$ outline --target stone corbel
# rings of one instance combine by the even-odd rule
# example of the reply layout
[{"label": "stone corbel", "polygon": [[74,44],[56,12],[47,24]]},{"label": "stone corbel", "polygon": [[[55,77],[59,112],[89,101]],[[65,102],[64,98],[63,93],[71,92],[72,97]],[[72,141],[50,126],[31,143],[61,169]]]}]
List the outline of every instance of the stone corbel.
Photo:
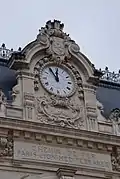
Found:
[{"label": "stone corbel", "polygon": [[57,172],[58,178],[61,179],[74,179],[75,174],[77,170],[73,168],[68,168],[64,169],[66,168],[62,169],[64,168],[59,168]]}]

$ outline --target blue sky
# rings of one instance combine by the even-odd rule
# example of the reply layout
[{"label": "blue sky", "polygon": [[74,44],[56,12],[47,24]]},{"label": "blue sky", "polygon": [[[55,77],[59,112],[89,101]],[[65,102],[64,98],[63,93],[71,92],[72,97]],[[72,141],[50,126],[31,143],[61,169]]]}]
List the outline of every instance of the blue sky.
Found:
[{"label": "blue sky", "polygon": [[14,48],[15,51],[19,46],[23,47],[36,38],[36,36],[40,27],[45,25],[46,21],[56,19],[61,20],[65,25],[64,31],[70,34],[71,38],[76,41],[79,45],[82,52],[94,63],[97,68],[103,68],[107,65],[111,71],[115,71],[117,72],[120,68],[120,57],[119,53],[120,49],[120,0],[58,0],[24,0],[0,0],[1,11],[0,22],[1,22],[0,29],[0,41],[1,45],[4,42],[8,48]]}]

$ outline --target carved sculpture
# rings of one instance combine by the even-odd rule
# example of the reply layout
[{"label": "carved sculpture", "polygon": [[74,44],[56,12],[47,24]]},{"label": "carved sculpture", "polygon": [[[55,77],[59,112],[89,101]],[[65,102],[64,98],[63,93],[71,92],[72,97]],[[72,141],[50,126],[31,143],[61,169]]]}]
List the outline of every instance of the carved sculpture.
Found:
[{"label": "carved sculpture", "polygon": [[116,108],[112,110],[109,116],[109,120],[117,122],[119,122],[120,116],[120,109]]},{"label": "carved sculpture", "polygon": [[76,105],[75,104],[71,102],[71,100],[67,98],[63,98],[55,96],[51,96],[50,98],[43,96],[45,97],[37,98],[37,112],[38,120],[43,123],[50,124],[59,125],[64,127],[64,126],[76,128],[80,128],[83,123],[83,107]]},{"label": "carved sculpture", "polygon": [[48,21],[46,24],[46,26],[41,28],[41,30],[39,30],[39,33],[37,37],[37,42],[42,44],[43,45],[49,44],[49,48],[46,50],[46,54],[49,55],[51,55],[53,59],[60,60],[64,60],[64,58],[70,59],[71,55],[71,53],[69,52],[78,53],[80,49],[78,45],[65,33],[63,31],[64,24],[61,24],[61,22],[56,20],[52,21],[54,22]]},{"label": "carved sculpture", "polygon": [[13,141],[12,136],[9,135],[9,136],[5,138],[1,137],[3,138],[0,138],[0,157],[4,157],[7,156],[11,157],[13,153]]},{"label": "carved sculpture", "polygon": [[104,121],[105,123],[106,119],[103,115],[104,109],[104,108],[102,104],[103,103],[100,103],[97,99],[97,115],[98,121]]},{"label": "carved sculpture", "polygon": [[120,171],[120,154],[117,149],[117,147],[113,147],[112,153],[111,156],[111,161],[113,170]]}]

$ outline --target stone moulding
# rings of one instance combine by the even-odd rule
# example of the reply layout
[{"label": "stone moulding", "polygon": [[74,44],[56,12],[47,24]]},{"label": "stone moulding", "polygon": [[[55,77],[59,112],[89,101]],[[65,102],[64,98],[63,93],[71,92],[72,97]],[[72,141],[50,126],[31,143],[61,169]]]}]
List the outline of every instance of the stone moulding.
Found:
[{"label": "stone moulding", "polygon": [[[106,134],[95,132],[82,130],[78,130],[69,128],[68,127],[66,132],[66,128],[61,127],[57,126],[56,127],[49,125],[45,124],[41,124],[36,121],[37,122],[27,121],[23,120],[15,119],[14,120],[6,117],[2,117],[1,119],[0,117],[0,128],[4,128],[4,130],[8,130],[8,125],[9,127],[9,129],[17,131],[24,131],[31,133],[42,134],[46,134],[46,132],[52,134],[50,135],[62,137],[69,136],[69,138],[78,139],[86,139],[86,140],[94,142],[94,141],[107,144],[112,145],[120,146],[120,140],[117,136],[109,135],[111,134]],[[17,127],[17,130],[16,129]]]},{"label": "stone moulding", "polygon": [[[11,130],[7,128],[0,128],[1,133],[0,142],[0,157],[4,158],[8,157],[12,158],[13,154],[14,139],[16,141],[18,141],[22,138],[24,142],[28,142],[28,140],[32,142],[33,142],[33,140],[42,145],[44,142],[49,145],[56,145],[60,146],[61,145],[64,147],[68,146],[69,147],[75,148],[77,147],[78,149],[85,150],[94,151],[101,153],[102,152],[107,154],[107,153],[111,155],[111,159],[112,167],[114,171],[120,171],[119,162],[119,154],[117,151],[115,154],[115,150],[113,150],[116,146],[116,150],[118,149],[119,151],[120,146],[119,144],[120,142],[116,144],[109,141],[105,141],[105,137],[107,137],[107,135],[104,135],[104,140],[100,141],[99,138],[99,135],[95,137],[99,139],[98,140],[90,140],[92,136],[91,135],[91,131],[89,134],[89,140],[84,134],[78,137],[79,136],[69,136],[61,135],[57,133],[55,134],[54,132],[53,134],[49,132],[49,134],[48,134],[48,130],[46,130],[47,132],[43,132],[41,131],[39,132],[34,129],[32,130],[34,131],[27,130],[26,128],[22,129],[17,129],[19,130],[13,129]],[[81,133],[83,132],[82,130]]]}]

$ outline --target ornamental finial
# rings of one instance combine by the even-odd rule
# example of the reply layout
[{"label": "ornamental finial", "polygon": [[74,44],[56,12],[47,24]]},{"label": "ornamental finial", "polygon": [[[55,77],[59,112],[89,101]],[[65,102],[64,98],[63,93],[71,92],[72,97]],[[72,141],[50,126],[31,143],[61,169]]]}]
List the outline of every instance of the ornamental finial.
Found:
[{"label": "ornamental finial", "polygon": [[62,31],[64,27],[64,26],[63,22],[62,24],[61,21],[57,20],[54,20],[53,22],[50,20],[46,22],[46,28],[49,29],[57,29]]},{"label": "ornamental finial", "polygon": [[39,39],[39,37],[41,38],[40,39],[42,38],[40,36],[44,35],[45,36],[46,35],[50,36],[54,36],[65,39],[65,38],[70,40],[69,34],[68,36],[67,34],[63,32],[64,24],[60,22],[62,21],[57,20],[51,21],[50,19],[48,22],[47,20],[45,27],[42,27],[39,31],[39,35],[38,33],[37,39]]}]

